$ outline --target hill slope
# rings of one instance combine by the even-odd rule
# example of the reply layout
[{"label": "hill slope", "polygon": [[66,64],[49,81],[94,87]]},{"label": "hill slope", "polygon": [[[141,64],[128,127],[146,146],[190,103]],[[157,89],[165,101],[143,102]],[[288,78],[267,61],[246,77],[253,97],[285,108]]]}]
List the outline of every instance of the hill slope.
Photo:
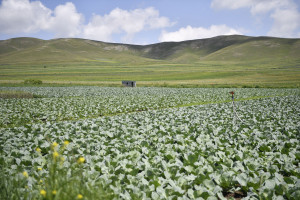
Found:
[{"label": "hill slope", "polygon": [[21,81],[29,78],[40,79],[46,82],[90,83],[109,82],[113,83],[128,79],[136,80],[140,83],[150,84],[190,84],[194,85],[213,84],[248,84],[290,86],[300,86],[300,39],[289,39],[265,37],[251,37],[234,35],[232,36],[220,36],[212,38],[177,42],[166,42],[148,45],[137,45],[108,43],[83,39],[63,39],[43,40],[32,38],[17,38],[0,41],[0,82],[15,81]]},{"label": "hill slope", "polygon": [[[16,38],[11,40],[1,41],[0,44],[0,63],[4,64],[19,63],[59,63],[74,62],[97,61],[126,62],[133,60],[137,60],[141,59],[139,55],[129,50],[127,47],[131,45],[112,44],[88,40],[78,39],[56,39],[47,41],[43,41],[37,40],[33,38]],[[26,46],[22,46],[22,44],[26,44]]]},{"label": "hill slope", "polygon": [[142,63],[157,60],[163,60],[184,63],[196,62],[200,60],[227,61],[245,61],[270,60],[282,58],[289,59],[296,59],[300,58],[300,39],[289,39],[262,37],[251,37],[234,35],[236,36],[222,36],[206,39],[195,40],[179,42],[167,42],[142,46],[140,45],[119,44],[109,43],[80,39],[57,39],[45,41],[33,38],[16,38],[4,41],[0,41],[0,64],[25,63],[31,62],[36,63],[69,62],[92,61],[105,61],[125,63],[129,62]]}]

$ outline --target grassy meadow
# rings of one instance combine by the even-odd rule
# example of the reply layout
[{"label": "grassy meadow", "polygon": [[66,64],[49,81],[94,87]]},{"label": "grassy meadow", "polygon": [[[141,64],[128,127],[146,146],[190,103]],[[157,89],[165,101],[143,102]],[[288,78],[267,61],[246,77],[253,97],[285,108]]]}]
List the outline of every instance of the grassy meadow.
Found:
[{"label": "grassy meadow", "polygon": [[91,63],[57,64],[37,65],[22,65],[0,66],[1,75],[0,84],[15,83],[19,83],[28,79],[36,79],[41,80],[45,83],[54,84],[66,84],[118,86],[122,80],[136,80],[139,87],[140,86],[200,86],[213,87],[218,85],[244,87],[242,86],[253,87],[257,86],[262,87],[300,87],[300,71],[299,67],[267,64],[259,67],[244,63],[207,62],[207,61],[195,64],[176,64],[172,63],[168,64],[132,65],[125,66]]},{"label": "grassy meadow", "polygon": [[289,39],[258,37],[233,36],[222,36],[214,38],[200,40],[177,42],[161,43],[143,46],[139,45],[116,44],[78,39],[58,39],[46,41],[33,38],[17,38],[0,42],[0,85],[8,85],[19,84],[29,79],[42,80],[45,84],[120,86],[121,80],[136,80],[138,86],[200,87],[300,87],[300,41],[296,39]]}]

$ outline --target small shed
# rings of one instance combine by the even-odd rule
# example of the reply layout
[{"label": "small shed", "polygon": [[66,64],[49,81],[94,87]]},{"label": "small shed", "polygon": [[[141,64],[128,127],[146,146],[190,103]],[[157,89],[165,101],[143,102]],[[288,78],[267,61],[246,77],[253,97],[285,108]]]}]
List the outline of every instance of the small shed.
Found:
[{"label": "small shed", "polygon": [[122,85],[128,87],[136,87],[136,81],[122,81]]}]

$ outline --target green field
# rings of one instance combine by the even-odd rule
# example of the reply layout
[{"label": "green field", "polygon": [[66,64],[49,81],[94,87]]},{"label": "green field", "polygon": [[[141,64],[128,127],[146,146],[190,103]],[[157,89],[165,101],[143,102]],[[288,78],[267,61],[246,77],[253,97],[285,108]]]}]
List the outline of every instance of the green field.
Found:
[{"label": "green field", "polygon": [[[170,42],[147,45],[114,44],[80,39],[65,39],[41,40],[33,38],[16,38],[0,42],[0,199],[72,200],[81,199],[97,200],[102,199],[188,199],[213,200],[258,199],[263,200],[276,199],[300,200],[300,194],[300,68],[300,39],[290,39],[263,37],[251,37],[234,35],[180,42]],[[121,80],[136,80],[138,88],[121,87]],[[230,91],[235,91],[235,104],[232,103]]]},{"label": "green field", "polygon": [[[0,193],[2,199],[62,200],[135,199],[184,199],[219,200],[258,199],[262,200],[277,199],[300,200],[300,134],[299,130],[300,112],[300,89],[230,88],[165,88],[147,87],[135,88],[78,86],[76,87],[0,87],[0,94],[10,94],[9,98],[0,98]],[[234,113],[230,92],[235,91],[235,111]],[[32,97],[16,95],[30,93]]]},{"label": "green field", "polygon": [[300,87],[300,39],[287,39],[260,37],[232,36],[221,36],[215,38],[182,42],[164,43],[143,46],[122,44],[115,44],[79,39],[60,39],[45,41],[32,38],[18,38],[4,41],[0,41],[0,84],[4,85],[20,83],[28,79],[38,79],[49,84],[66,84],[114,86],[119,86],[122,80],[136,80],[138,86],[161,86],[186,87]]}]

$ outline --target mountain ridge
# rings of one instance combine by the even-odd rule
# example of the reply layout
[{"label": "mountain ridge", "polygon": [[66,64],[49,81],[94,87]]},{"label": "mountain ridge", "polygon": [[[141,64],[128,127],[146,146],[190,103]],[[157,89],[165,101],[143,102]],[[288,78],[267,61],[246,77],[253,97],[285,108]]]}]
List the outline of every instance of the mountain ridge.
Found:
[{"label": "mountain ridge", "polygon": [[[251,60],[251,54],[255,55],[255,59],[264,60],[275,56],[270,55],[269,51],[278,56],[286,56],[290,59],[297,59],[294,57],[300,56],[300,39],[296,38],[292,39],[269,37],[262,36],[260,37],[254,37],[239,35],[233,35],[231,36],[219,36],[211,38],[192,40],[177,42],[166,42],[144,45],[113,43],[77,38],[62,38],[47,40],[43,40],[36,38],[20,37],[22,38],[14,38],[0,41],[0,64],[6,64],[26,62],[28,57],[33,63],[46,63],[51,61],[64,62],[82,62],[88,60],[106,59],[114,62],[127,63],[131,59],[142,63],[152,61],[167,61],[185,63],[195,62],[203,60],[226,61],[237,60],[241,60],[247,57]],[[260,57],[256,54],[259,52]]]},{"label": "mountain ridge", "polygon": [[300,87],[300,39],[291,39],[268,37],[254,37],[238,35],[231,36],[220,36],[211,38],[178,42],[167,42],[144,45],[136,45],[116,43],[108,43],[99,41],[76,38],[64,38],[48,40],[43,40],[35,38],[16,38],[0,41],[0,83],[20,83],[30,79],[41,80],[45,83],[93,84],[108,85],[119,85],[121,80],[137,80],[138,84],[147,86],[152,85],[161,86],[172,85],[177,87],[182,85],[203,86],[221,85],[226,87],[230,86],[247,87]]}]

